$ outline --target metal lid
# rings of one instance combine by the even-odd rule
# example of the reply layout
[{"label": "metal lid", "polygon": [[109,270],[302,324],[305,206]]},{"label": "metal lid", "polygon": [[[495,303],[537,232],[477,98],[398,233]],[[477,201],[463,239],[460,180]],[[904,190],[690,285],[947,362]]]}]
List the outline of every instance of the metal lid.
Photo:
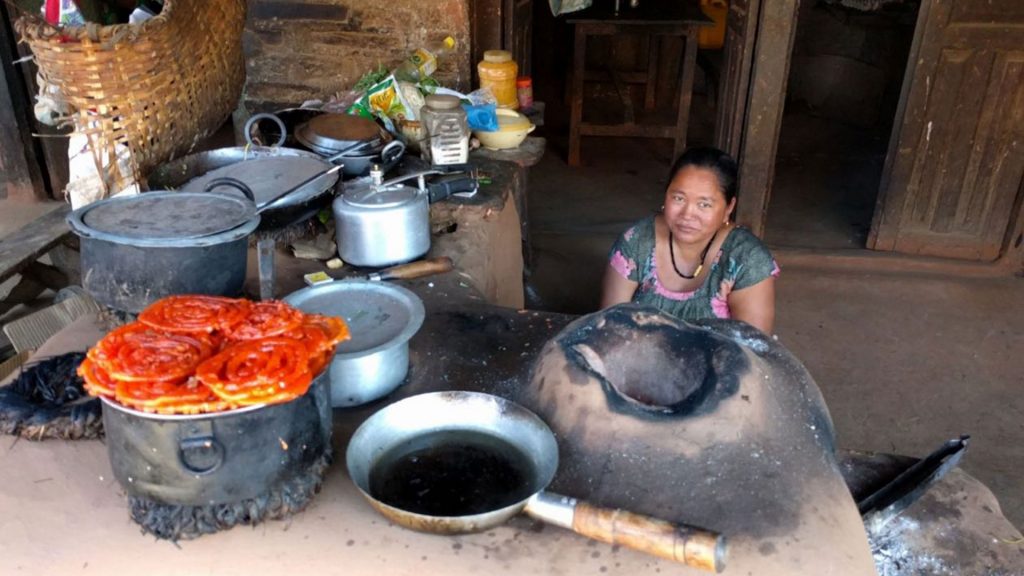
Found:
[{"label": "metal lid", "polygon": [[345,203],[362,208],[391,208],[414,201],[420,193],[418,189],[402,185],[398,185],[383,187],[376,187],[369,183],[354,186],[345,192],[342,198]]},{"label": "metal lid", "polygon": [[458,108],[461,102],[458,97],[451,95],[443,95],[436,94],[432,95],[428,95],[425,100],[425,105],[431,108],[439,110],[449,110]]},{"label": "metal lid", "polygon": [[68,216],[68,224],[80,236],[99,238],[119,243],[141,246],[195,246],[215,244],[244,237],[254,230],[260,222],[253,203],[247,199],[219,193],[191,192],[162,192],[149,192],[134,196],[109,198],[80,208]]},{"label": "metal lid", "polygon": [[301,143],[332,151],[341,151],[348,147],[361,142],[365,143],[365,148],[361,147],[360,150],[375,148],[382,144],[383,135],[379,126],[372,120],[358,116],[346,114],[323,114],[312,119],[297,130],[295,136]]},{"label": "metal lid", "polygon": [[[257,206],[262,207],[269,201],[318,173],[330,168],[330,164],[319,158],[303,156],[282,156],[257,158],[236,163],[213,170],[189,181],[182,186],[183,191],[203,191],[210,181],[218,178],[229,177],[242,181],[253,191]],[[310,183],[275,202],[274,207],[283,207],[300,204],[329,190],[337,183],[338,173],[326,175]],[[243,194],[239,191],[226,186],[222,188],[214,188],[215,192],[244,198]]]},{"label": "metal lid", "polygon": [[390,283],[359,280],[343,280],[320,284],[300,290],[284,298],[285,302],[305,312],[341,317],[348,324],[351,339],[338,345],[336,355],[345,358],[353,358],[369,355],[407,341],[421,328],[425,315],[422,299],[409,290]]}]

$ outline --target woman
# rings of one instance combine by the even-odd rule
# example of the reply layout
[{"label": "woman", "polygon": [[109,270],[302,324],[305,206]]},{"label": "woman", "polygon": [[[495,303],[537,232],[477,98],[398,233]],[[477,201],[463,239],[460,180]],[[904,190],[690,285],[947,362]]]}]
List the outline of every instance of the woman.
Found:
[{"label": "woman", "polygon": [[731,318],[746,322],[768,334],[772,331],[774,319],[774,279],[780,271],[767,247],[748,230],[730,223],[730,217],[736,205],[737,163],[724,152],[713,148],[697,148],[686,151],[673,165],[661,213],[643,219],[627,230],[614,245],[603,283],[602,308],[631,301],[652,306],[685,321],[707,318]]}]

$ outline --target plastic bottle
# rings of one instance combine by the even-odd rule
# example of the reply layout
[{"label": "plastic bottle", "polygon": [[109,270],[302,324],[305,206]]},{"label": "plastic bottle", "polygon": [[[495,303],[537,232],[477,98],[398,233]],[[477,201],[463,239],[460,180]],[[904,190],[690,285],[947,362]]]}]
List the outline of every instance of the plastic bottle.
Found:
[{"label": "plastic bottle", "polygon": [[438,66],[438,59],[453,52],[456,46],[456,40],[450,36],[440,41],[417,50],[394,71],[394,77],[400,81],[416,82],[433,75]]},{"label": "plastic bottle", "polygon": [[527,112],[532,111],[534,102],[533,97],[532,79],[528,76],[523,77],[519,77],[516,82],[518,103],[520,111]]},{"label": "plastic bottle", "polygon": [[516,82],[518,67],[510,52],[501,50],[489,50],[484,52],[484,59],[477,65],[481,88],[489,88],[494,95],[500,108],[518,109],[518,102]]}]

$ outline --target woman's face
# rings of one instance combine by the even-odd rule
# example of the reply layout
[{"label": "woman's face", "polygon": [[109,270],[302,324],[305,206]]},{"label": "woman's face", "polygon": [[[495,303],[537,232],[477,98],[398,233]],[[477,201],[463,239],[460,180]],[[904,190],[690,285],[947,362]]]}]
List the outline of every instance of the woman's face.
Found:
[{"label": "woman's face", "polygon": [[688,243],[707,242],[711,237],[724,223],[734,207],[735,201],[727,202],[713,171],[704,168],[689,166],[678,172],[670,183],[666,192],[664,207],[664,217],[674,237]]}]

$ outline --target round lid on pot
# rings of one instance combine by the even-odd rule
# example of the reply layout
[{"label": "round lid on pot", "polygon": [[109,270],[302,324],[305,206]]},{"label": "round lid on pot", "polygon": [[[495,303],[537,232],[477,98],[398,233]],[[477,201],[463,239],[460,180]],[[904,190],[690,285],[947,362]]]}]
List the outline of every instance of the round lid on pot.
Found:
[{"label": "round lid on pot", "polygon": [[355,144],[362,142],[366,146],[360,150],[374,151],[382,142],[382,132],[380,128],[373,120],[350,114],[323,114],[312,119],[297,130],[296,135],[300,142],[322,149],[317,152],[334,151],[339,152]]},{"label": "round lid on pot", "polygon": [[68,218],[69,225],[79,235],[134,245],[169,246],[193,246],[225,242],[246,236],[256,228],[260,219],[252,202],[247,199],[218,193],[194,192],[149,192],[138,195],[105,199],[85,206],[71,213]]},{"label": "round lid on pot", "polygon": [[338,345],[336,355],[347,357],[362,357],[406,342],[421,328],[425,315],[423,301],[410,290],[385,282],[374,282],[362,280],[342,280],[317,285],[300,290],[284,298],[285,302],[305,312],[341,317],[347,324],[352,338]]}]

